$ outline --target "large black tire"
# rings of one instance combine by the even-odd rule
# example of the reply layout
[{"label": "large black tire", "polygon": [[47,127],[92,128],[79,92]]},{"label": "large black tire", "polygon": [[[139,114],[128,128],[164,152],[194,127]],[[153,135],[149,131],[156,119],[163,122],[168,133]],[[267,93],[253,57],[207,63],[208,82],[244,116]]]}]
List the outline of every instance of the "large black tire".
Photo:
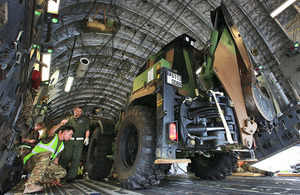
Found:
[{"label": "large black tire", "polygon": [[172,164],[163,164],[161,165],[160,165],[162,170],[164,171],[164,174],[168,174],[169,173],[172,166]]},{"label": "large black tire", "polygon": [[100,134],[98,129],[96,129],[93,133],[90,143],[87,156],[87,168],[89,179],[100,180],[109,176],[113,164],[113,160],[106,157],[109,155],[112,155],[112,144],[114,137],[113,135]]},{"label": "large black tire", "polygon": [[235,168],[237,159],[236,156],[231,153],[213,153],[208,156],[196,154],[195,156],[191,158],[191,163],[188,164],[189,167],[191,172],[195,173],[195,177],[200,177],[200,179],[207,180],[221,180],[232,174],[232,172]]},{"label": "large black tire", "polygon": [[118,133],[116,142],[115,165],[118,179],[122,187],[130,189],[146,188],[160,183],[160,180],[164,178],[164,166],[154,165],[155,157],[155,149],[156,145],[155,136],[156,132],[155,125],[156,124],[155,119],[154,111],[148,107],[142,106],[134,106],[126,113],[125,117],[121,123]]}]

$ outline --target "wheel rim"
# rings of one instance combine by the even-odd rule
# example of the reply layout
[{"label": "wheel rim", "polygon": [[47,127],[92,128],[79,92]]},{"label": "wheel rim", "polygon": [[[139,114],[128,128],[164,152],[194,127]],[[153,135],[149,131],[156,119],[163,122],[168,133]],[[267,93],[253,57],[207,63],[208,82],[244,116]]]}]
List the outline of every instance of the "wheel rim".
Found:
[{"label": "wheel rim", "polygon": [[122,143],[121,152],[122,161],[126,168],[131,168],[134,163],[137,155],[138,149],[138,132],[136,126],[133,124],[131,123],[127,125],[124,132],[124,138]]},{"label": "wheel rim", "polygon": [[207,154],[205,155],[200,155],[195,157],[197,158],[195,158],[198,164],[203,167],[209,167],[217,163],[218,161],[218,155],[214,154],[207,155]]}]

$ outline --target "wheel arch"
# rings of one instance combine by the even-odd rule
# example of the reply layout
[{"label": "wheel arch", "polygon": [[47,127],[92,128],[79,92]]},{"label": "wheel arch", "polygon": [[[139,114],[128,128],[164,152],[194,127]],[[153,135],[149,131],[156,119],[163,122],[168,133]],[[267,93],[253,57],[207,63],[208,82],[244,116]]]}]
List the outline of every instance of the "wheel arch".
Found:
[{"label": "wheel arch", "polygon": [[152,108],[156,108],[156,96],[153,94],[148,94],[148,95],[138,98],[135,99],[130,102],[125,110],[126,110],[125,112],[129,110],[131,107],[139,105],[144,106],[150,107]]}]

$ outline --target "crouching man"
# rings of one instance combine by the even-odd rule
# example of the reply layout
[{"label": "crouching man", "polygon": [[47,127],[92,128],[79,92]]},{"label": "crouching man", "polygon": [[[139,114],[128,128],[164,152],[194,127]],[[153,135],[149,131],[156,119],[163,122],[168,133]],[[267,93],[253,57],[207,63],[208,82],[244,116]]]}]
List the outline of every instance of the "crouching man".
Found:
[{"label": "crouching man", "polygon": [[[53,127],[48,131],[46,135],[34,148],[31,153],[24,157],[23,161],[24,165],[24,169],[28,172],[31,172],[30,176],[25,184],[25,188],[24,193],[31,193],[43,190],[43,184],[47,183],[51,183],[54,185],[60,185],[59,182],[61,178],[65,177],[67,171],[58,164],[58,160],[61,153],[64,149],[64,145],[63,140],[68,141],[72,136],[74,132],[74,127],[68,126],[62,127],[68,122],[68,119],[64,119],[57,125]],[[61,126],[61,129],[58,134],[55,133]]]}]

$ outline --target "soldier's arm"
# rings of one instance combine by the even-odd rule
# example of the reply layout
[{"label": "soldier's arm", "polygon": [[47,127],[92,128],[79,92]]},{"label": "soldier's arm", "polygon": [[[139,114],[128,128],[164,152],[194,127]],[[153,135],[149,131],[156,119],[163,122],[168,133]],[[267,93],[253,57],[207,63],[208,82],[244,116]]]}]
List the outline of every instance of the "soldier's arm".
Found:
[{"label": "soldier's arm", "polygon": [[29,134],[29,135],[22,137],[22,142],[34,143],[37,141],[32,137],[32,133]]},{"label": "soldier's arm", "polygon": [[33,139],[22,138],[22,142],[35,143],[37,141]]},{"label": "soldier's arm", "polygon": [[90,129],[89,122],[87,122],[86,127],[85,138],[89,138],[90,132],[89,127]]},{"label": "soldier's arm", "polygon": [[86,129],[85,138],[89,138],[90,132],[91,131],[87,130]]},{"label": "soldier's arm", "polygon": [[57,158],[55,158],[53,162],[56,164],[58,164],[59,159]]},{"label": "soldier's arm", "polygon": [[58,129],[59,128],[64,125],[69,121],[69,119],[66,119],[62,120],[59,124],[52,127],[47,133],[47,137],[55,136],[54,135],[55,133]]},{"label": "soldier's arm", "polygon": [[54,160],[54,163],[57,164],[58,164],[60,158],[62,154],[62,152],[58,153],[58,154]]}]

